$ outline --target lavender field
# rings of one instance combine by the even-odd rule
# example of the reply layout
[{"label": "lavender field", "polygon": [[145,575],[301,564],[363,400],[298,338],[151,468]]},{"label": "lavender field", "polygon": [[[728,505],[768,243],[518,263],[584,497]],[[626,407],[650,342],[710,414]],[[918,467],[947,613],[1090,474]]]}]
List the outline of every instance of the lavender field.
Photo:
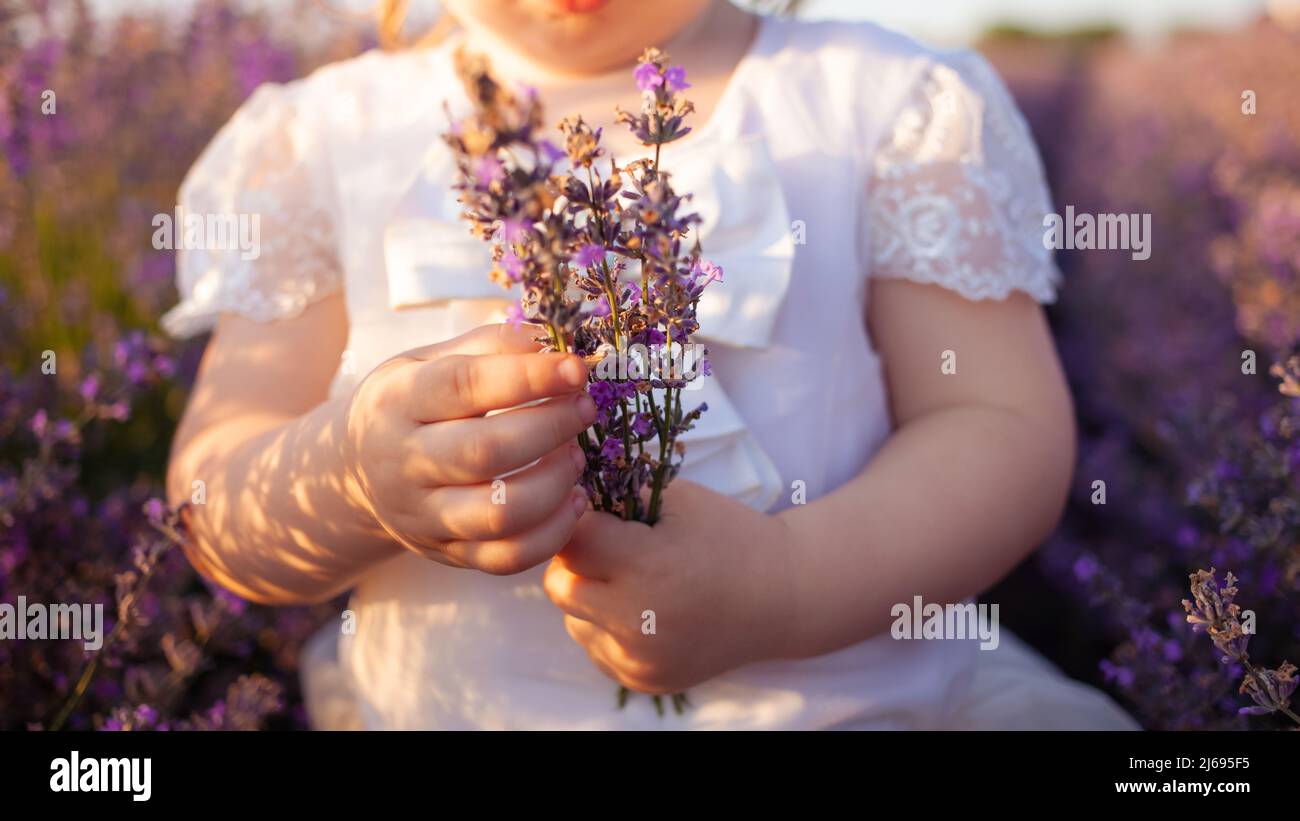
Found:
[{"label": "lavender field", "polygon": [[[1055,538],[993,592],[1007,624],[1073,676],[1107,688],[1149,729],[1282,729],[1293,724],[1282,708],[1296,685],[1290,661],[1300,661],[1300,360],[1291,359],[1300,335],[1300,32],[1263,19],[1240,31],[1181,34],[1152,51],[1100,32],[1048,39],[1001,31],[980,44],[1010,85],[1040,142],[1058,211],[1151,214],[1152,254],[1142,262],[1123,251],[1066,251],[1058,255],[1067,286],[1050,313],[1077,403],[1082,440],[1074,496]],[[309,38],[293,37],[271,18],[206,0],[187,18],[95,18],[77,1],[0,0],[0,600],[103,602],[105,646],[95,653],[68,641],[0,641],[0,729],[244,729],[305,727],[295,668],[300,645],[338,606],[277,610],[246,603],[201,581],[176,545],[183,537],[175,514],[159,501],[168,448],[203,342],[176,344],[159,333],[158,318],[175,301],[173,253],[152,247],[152,215],[171,212],[181,178],[212,135],[257,85],[300,77],[318,65],[375,47],[364,22],[323,19]],[[1239,632],[1229,603],[1253,613],[1253,636]],[[1198,577],[1194,596],[1188,576],[1214,568],[1216,581]]]}]

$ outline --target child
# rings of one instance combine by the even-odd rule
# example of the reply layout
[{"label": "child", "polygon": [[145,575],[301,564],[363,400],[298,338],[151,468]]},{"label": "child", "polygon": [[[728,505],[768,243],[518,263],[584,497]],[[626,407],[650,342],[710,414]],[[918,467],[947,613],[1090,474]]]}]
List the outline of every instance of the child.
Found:
[{"label": "child", "polygon": [[[165,320],[181,336],[216,326],[175,445],[168,484],[178,502],[202,478],[208,502],[192,508],[190,558],[199,570],[244,597],[279,605],[321,600],[350,589],[355,631],[329,626],[304,656],[305,687],[314,726],[394,728],[1132,728],[1132,721],[1099,693],[1066,679],[1014,638],[905,640],[897,614],[914,603],[958,604],[996,582],[1054,528],[1072,475],[1074,434],[1070,400],[1039,304],[1054,298],[1058,277],[1040,236],[1049,198],[1028,129],[993,71],[973,53],[938,53],[872,25],[757,18],[720,0],[445,0],[458,32],[438,46],[361,56],[291,84],[259,88],[199,159],[180,191],[187,212],[260,214],[262,254],[187,249],[180,260],[181,303]],[[695,131],[664,149],[662,164],[701,215],[704,251],[726,271],[699,306],[713,371],[694,398],[709,403],[654,528],[590,511],[574,484],[584,457],[572,441],[595,417],[579,359],[537,352],[536,331],[500,325],[508,300],[487,277],[488,251],[458,219],[451,158],[439,135],[469,106],[451,67],[456,47],[487,54],[499,79],[537,86],[552,122],[577,112],[604,129],[606,148],[624,165],[643,151],[613,120],[614,104],[631,105],[633,61],[647,45],[662,46],[688,73]],[[689,693],[691,708],[660,720],[644,695],[616,708],[614,681],[640,693]]]}]

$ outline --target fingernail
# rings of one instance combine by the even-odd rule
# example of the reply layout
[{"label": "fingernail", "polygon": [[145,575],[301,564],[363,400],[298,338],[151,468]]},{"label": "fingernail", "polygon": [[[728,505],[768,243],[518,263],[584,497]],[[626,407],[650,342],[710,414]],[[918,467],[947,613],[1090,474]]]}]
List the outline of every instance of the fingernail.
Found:
[{"label": "fingernail", "polygon": [[583,363],[576,357],[566,357],[557,370],[565,382],[575,387],[583,385],[587,379],[587,370]]},{"label": "fingernail", "polygon": [[581,490],[575,490],[572,501],[575,514],[580,518],[584,515],[587,509],[587,501],[586,497]]},{"label": "fingernail", "polygon": [[570,445],[569,448],[571,458],[579,474],[584,470],[586,463],[586,457],[581,447],[577,445]]},{"label": "fingernail", "polygon": [[584,392],[577,397],[577,410],[580,418],[586,425],[590,425],[595,421],[597,413],[596,404],[589,394]]}]

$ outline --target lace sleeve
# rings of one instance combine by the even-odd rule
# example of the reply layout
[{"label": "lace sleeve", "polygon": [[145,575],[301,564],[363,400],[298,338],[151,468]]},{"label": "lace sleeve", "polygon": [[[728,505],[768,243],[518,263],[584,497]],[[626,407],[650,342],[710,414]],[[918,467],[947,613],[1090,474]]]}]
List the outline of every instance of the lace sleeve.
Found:
[{"label": "lace sleeve", "polygon": [[181,186],[175,229],[179,304],[163,317],[163,328],[175,336],[188,336],[210,329],[219,314],[228,311],[260,322],[297,316],[308,304],[340,289],[342,281],[334,229],[332,187],[319,132],[308,126],[298,112],[298,84],[260,86],[220,131],[196,161]]},{"label": "lace sleeve", "polygon": [[1060,278],[1049,249],[1044,246],[1044,217],[1052,208],[1041,162],[1027,126],[1001,80],[987,62],[974,52],[961,52],[926,71],[905,102],[872,159],[867,209],[869,248],[867,256],[872,276],[902,278],[945,286],[970,299],[1002,299],[1019,289],[1040,302],[1053,302]]}]

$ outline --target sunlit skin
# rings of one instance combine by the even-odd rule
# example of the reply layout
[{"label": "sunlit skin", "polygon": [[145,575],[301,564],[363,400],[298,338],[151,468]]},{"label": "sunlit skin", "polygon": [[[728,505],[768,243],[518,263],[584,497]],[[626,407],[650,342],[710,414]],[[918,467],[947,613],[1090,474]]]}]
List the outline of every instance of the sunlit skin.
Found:
[{"label": "sunlit skin", "polygon": [[[711,0],[669,0],[665,2],[647,2],[643,0],[443,0],[443,11],[453,16],[467,34],[470,42],[502,65],[525,60],[544,73],[588,75],[630,65],[648,44],[675,46],[680,56],[684,43],[673,39],[689,32],[691,25],[706,19]],[[743,16],[740,11],[718,8],[711,11]]]},{"label": "sunlit skin", "polygon": [[[1073,466],[1075,437],[1070,399],[1041,309],[1026,295],[975,303],[939,287],[898,280],[872,280],[867,323],[886,372],[895,433],[858,476],[828,495],[770,516],[679,478],[665,495],[663,519],[653,528],[594,512],[577,515],[571,494],[576,471],[566,443],[585,425],[563,357],[535,354],[526,337],[492,329],[406,355],[381,367],[350,397],[327,400],[328,386],[344,348],[348,325],[341,295],[328,296],[294,319],[262,324],[231,316],[220,320],[174,447],[169,483],[173,502],[188,500],[193,477],[206,478],[208,504],[193,508],[191,559],[205,574],[250,599],[285,604],[322,599],[347,588],[372,565],[405,550],[473,572],[508,573],[546,562],[545,592],[564,614],[569,633],[607,676],[640,692],[675,693],[751,662],[820,655],[863,640],[888,628],[891,606],[919,595],[928,601],[957,602],[995,583],[1049,533],[1060,515]],[[753,20],[724,2],[704,0],[517,0],[451,0],[444,5],[506,73],[533,69],[555,117],[571,111],[602,111],[628,99],[626,70],[646,45],[664,45],[688,71],[702,123],[753,36]],[[488,473],[523,467],[537,457],[526,501],[491,506]],[[552,407],[481,418],[479,412],[548,396]],[[939,367],[943,350],[959,352],[958,373],[945,376]],[[643,611],[655,610],[656,633],[641,633]],[[434,415],[417,395],[440,395]]]},{"label": "sunlit skin", "polygon": [[[321,402],[342,350],[342,300],[328,297],[293,320],[261,324],[237,317],[223,317],[205,356],[196,388],[177,435],[169,476],[169,493],[178,502],[189,498],[191,476],[206,482],[206,504],[192,507],[190,560],[203,572],[246,598],[276,604],[322,599],[341,591],[375,562],[407,550],[442,564],[500,575],[519,572],[550,558],[562,546],[585,509],[585,497],[573,487],[584,461],[574,438],[595,419],[595,404],[582,390],[586,367],[576,356],[537,353],[536,329],[487,326],[450,341],[406,352],[375,368],[349,397]],[[493,505],[493,477],[527,467],[511,477],[512,503]],[[337,348],[332,364],[303,352]],[[542,403],[489,417],[483,414],[537,400]]]},{"label": "sunlit skin", "polygon": [[[747,663],[821,655],[887,630],[892,605],[920,594],[927,601],[958,602],[994,584],[1050,532],[1059,518],[1074,463],[1074,429],[1071,403],[1041,310],[1029,297],[974,303],[942,288],[897,280],[873,282],[869,320],[874,342],[885,364],[895,431],[875,458],[853,479],[830,494],[775,515],[765,515],[686,480],[675,481],[664,501],[664,518],[653,528],[593,512],[582,519],[571,542],[546,569],[545,592],[566,614],[566,627],[599,668],[628,688],[651,693],[675,693]],[[941,351],[959,351],[958,373],[941,374]],[[655,611],[656,633],[641,633],[641,613]]]}]

